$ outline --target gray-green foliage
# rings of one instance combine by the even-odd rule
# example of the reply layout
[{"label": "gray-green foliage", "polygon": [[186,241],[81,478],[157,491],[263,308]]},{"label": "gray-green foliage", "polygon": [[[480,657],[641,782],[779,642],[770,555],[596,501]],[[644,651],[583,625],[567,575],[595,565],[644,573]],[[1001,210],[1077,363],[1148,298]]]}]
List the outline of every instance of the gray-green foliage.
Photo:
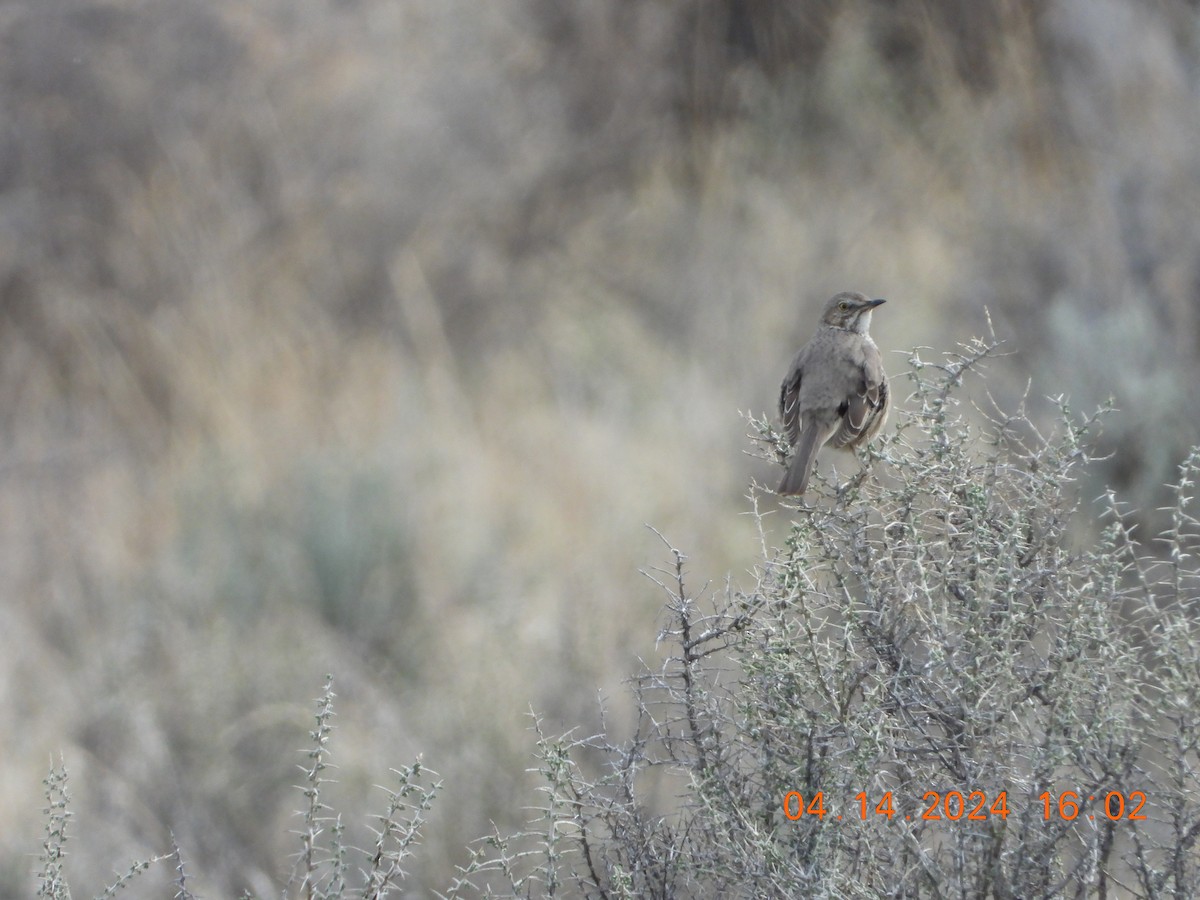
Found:
[{"label": "gray-green foliage", "polygon": [[[556,878],[588,896],[686,897],[1195,896],[1200,887],[1197,763],[1200,679],[1193,502],[1196,453],[1182,464],[1171,531],[1152,549],[1134,539],[1113,496],[1082,503],[1073,490],[1097,417],[1078,420],[1062,402],[1058,429],[1044,434],[1022,413],[967,417],[959,404],[963,378],[996,351],[995,341],[976,342],[942,364],[910,358],[911,397],[866,467],[802,505],[785,508],[791,522],[783,549],[766,551],[752,590],[700,601],[687,591],[682,553],[660,583],[668,593],[670,657],[635,680],[641,718],[635,739],[615,745],[597,737],[554,746],[547,778],[575,853],[558,855]],[[785,817],[782,801],[793,790],[810,803],[819,791],[827,814]],[[683,798],[676,804],[650,801],[664,774]],[[778,452],[778,436],[762,421],[755,426],[768,452]],[[1085,520],[1094,509],[1104,521],[1097,534]],[[892,817],[875,811],[890,791]],[[934,801],[936,791],[938,820],[923,818]],[[606,764],[584,766],[598,750]]]},{"label": "gray-green foliage", "polygon": [[[537,769],[544,782],[528,831],[482,839],[446,896],[749,897],[921,897],[1196,896],[1199,892],[1200,665],[1194,487],[1200,449],[1182,463],[1168,531],[1151,544],[1139,540],[1115,495],[1081,501],[1074,490],[1098,416],[1078,420],[1061,401],[1058,427],[1041,432],[1024,413],[967,415],[961,401],[963,380],[997,351],[993,340],[977,341],[939,364],[910,357],[910,396],[894,414],[896,423],[848,478],[817,477],[819,489],[800,504],[760,516],[764,551],[750,588],[696,598],[687,588],[685,556],[671,547],[671,566],[650,576],[667,593],[662,659],[632,680],[638,714],[632,739],[549,737],[538,722]],[[328,684],[319,706],[305,789],[308,802],[290,894],[307,897],[382,896],[399,885],[438,786],[428,786],[420,764],[403,771],[366,856],[342,845],[340,820],[319,799],[332,725],[332,691]],[[52,772],[41,894],[68,897],[61,862],[67,817],[64,779]],[[753,423],[765,453],[781,455],[778,436],[765,421]],[[823,814],[783,807],[789,791],[811,804],[819,791]],[[789,520],[782,548],[770,549],[766,522]],[[1101,804],[1113,792],[1124,802],[1124,816],[1110,820]],[[938,820],[924,818],[936,791]]]}]

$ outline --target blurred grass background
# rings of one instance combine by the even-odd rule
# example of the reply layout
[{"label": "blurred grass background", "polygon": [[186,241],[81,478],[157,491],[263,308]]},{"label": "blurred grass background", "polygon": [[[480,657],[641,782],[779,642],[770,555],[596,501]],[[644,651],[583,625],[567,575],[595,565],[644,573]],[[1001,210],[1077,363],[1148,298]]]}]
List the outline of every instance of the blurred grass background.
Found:
[{"label": "blurred grass background", "polygon": [[802,3],[659,0],[259,0],[13,0],[0,6],[0,644],[0,700],[9,711],[0,781],[0,895],[26,895],[42,829],[40,786],[51,756],[64,755],[76,797],[69,871],[91,891],[132,858],[166,850],[172,830],[207,896],[278,892],[301,799],[292,787],[324,673],[337,676],[335,756],[345,810],[367,814],[382,802],[370,785],[418,753],[447,780],[416,869],[417,884],[441,885],[471,839],[526,818],[531,707],[554,729],[597,730],[601,696],[621,729],[621,681],[653,647],[661,599],[637,570],[662,558],[650,522],[691,555],[692,581],[736,579],[755,561],[757,539],[744,496],[751,477],[772,483],[778,474],[749,455],[741,412],[774,409],[778,380],[829,294],[848,288],[890,298],[874,330],[895,371],[908,347],[946,348],[985,328],[985,307],[1016,354],[991,368],[989,388],[1006,400],[1066,393],[1078,409],[1115,397],[1094,492],[1106,481],[1153,518],[1161,488],[1200,430],[1200,12],[1186,0],[812,0]]}]

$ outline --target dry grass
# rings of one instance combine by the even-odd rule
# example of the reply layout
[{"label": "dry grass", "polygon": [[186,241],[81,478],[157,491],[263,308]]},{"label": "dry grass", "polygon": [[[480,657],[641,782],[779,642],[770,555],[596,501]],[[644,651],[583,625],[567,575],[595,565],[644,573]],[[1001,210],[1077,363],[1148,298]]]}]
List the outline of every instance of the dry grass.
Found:
[{"label": "dry grass", "polygon": [[[206,879],[198,894],[273,893],[296,802],[289,789],[314,687],[327,670],[338,674],[341,805],[361,809],[375,774],[423,752],[446,780],[417,876],[438,883],[479,833],[521,819],[531,706],[556,728],[596,727],[595,693],[609,694],[652,646],[658,613],[636,572],[658,554],[648,521],[691,553],[696,581],[740,579],[757,551],[743,495],[750,477],[774,477],[744,452],[740,411],[770,409],[782,369],[823,298],[847,286],[892,298],[875,329],[885,350],[947,345],[980,327],[985,304],[1021,355],[990,375],[998,395],[1068,393],[1085,409],[1114,394],[1121,409],[1101,443],[1117,455],[1098,475],[1150,511],[1196,433],[1197,324],[1195,13],[1184,3],[981,7],[995,42],[975,47],[979,21],[959,21],[936,4],[817,3],[809,20],[717,3],[695,16],[683,4],[498,2],[312,3],[28,2],[0,15],[0,283],[0,563],[9,595],[0,616],[0,693],[13,722],[0,784],[0,893],[23,892],[40,823],[38,789],[49,757],[63,754],[77,788],[73,880],[100,885],[117,861],[165,852],[170,829]],[[1137,333],[1159,336],[1153,351],[1127,347]]]}]

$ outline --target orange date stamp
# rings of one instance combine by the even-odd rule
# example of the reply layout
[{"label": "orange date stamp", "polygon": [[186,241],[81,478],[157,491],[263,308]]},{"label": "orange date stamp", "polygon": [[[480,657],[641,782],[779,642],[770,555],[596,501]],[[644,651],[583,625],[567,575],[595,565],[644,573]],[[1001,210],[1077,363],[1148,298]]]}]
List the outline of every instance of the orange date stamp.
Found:
[{"label": "orange date stamp", "polygon": [[[799,791],[789,791],[783,796],[783,815],[792,822],[811,817],[823,823],[827,815],[835,820],[846,818],[861,820],[902,818],[906,820],[979,822],[1007,818],[1010,812],[1007,790],[992,794],[978,790],[964,792],[952,790],[946,792],[928,791],[923,794],[920,806],[915,812],[902,815],[896,811],[893,792],[888,791],[878,796],[870,796],[865,792],[858,793],[844,813],[826,805],[824,791],[817,791],[807,797]],[[1148,817],[1142,812],[1147,800],[1145,792],[1138,790],[1128,792],[1114,791],[1084,795],[1068,790],[1056,794],[1046,791],[1036,797],[1041,806],[1043,820],[1068,821],[1103,818],[1113,821],[1144,821]]]}]

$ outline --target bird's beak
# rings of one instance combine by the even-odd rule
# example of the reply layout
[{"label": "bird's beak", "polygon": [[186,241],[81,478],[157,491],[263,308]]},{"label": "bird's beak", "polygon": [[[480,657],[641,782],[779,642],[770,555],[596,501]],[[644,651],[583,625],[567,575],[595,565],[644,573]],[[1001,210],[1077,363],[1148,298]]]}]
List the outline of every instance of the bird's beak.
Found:
[{"label": "bird's beak", "polygon": [[887,301],[881,298],[879,299],[873,299],[868,301],[867,305],[866,305],[868,309],[874,308],[881,305]]}]

